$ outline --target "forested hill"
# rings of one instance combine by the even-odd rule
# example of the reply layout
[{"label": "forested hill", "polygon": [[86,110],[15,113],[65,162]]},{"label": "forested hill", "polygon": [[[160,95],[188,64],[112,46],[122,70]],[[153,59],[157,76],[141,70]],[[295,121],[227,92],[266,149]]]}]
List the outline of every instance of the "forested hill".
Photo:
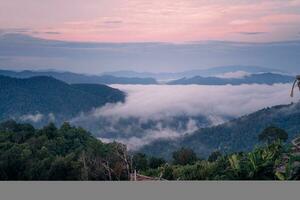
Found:
[{"label": "forested hill", "polygon": [[[107,103],[113,103],[125,100],[125,94],[121,91],[104,85],[88,84],[81,84],[71,85],[53,78],[51,77],[34,77],[26,79],[20,79],[0,76],[0,120],[11,118],[20,118],[27,119],[26,115],[33,115],[38,113],[43,115],[47,115],[51,114],[51,118],[55,118],[59,120],[63,121],[80,113],[88,111],[95,107],[102,106]],[[38,119],[32,119],[32,121],[36,121]]]},{"label": "forested hill", "polygon": [[55,128],[54,124],[50,124],[41,129],[36,129],[29,124],[18,124],[13,121],[8,121],[4,123],[0,123],[0,180],[128,180],[129,176],[129,165],[127,159],[127,155],[126,146],[118,143],[113,143],[105,144],[95,138],[88,132],[80,128],[71,127],[69,124],[65,123],[59,128]]},{"label": "forested hill", "polygon": [[156,141],[149,145],[143,147],[140,151],[150,155],[162,156],[166,158],[170,158],[172,152],[180,147],[187,147],[193,149],[199,156],[206,157],[212,152],[216,150],[229,153],[231,152],[248,151],[252,149],[258,142],[258,135],[262,130],[271,125],[279,127],[286,130],[289,135],[289,140],[300,134],[300,103],[295,104],[276,106],[271,108],[267,108],[231,121],[221,125],[209,128],[203,128],[189,135],[184,136],[177,140],[166,140]]},{"label": "forested hill", "polygon": [[[197,156],[191,149],[181,148],[173,152],[171,160],[167,162],[163,159],[158,157],[149,157],[143,154],[139,153],[132,155],[127,152],[125,145],[116,142],[110,143],[103,143],[99,140],[95,138],[88,132],[81,128],[72,127],[67,122],[58,128],[52,123],[40,129],[36,129],[29,124],[19,124],[14,121],[10,120],[0,124],[0,181],[13,180],[20,180],[24,181],[31,180],[103,180],[129,180],[132,176],[133,169],[138,171],[137,180],[241,180],[299,180],[300,174],[299,162],[300,158],[296,148],[281,143],[287,135],[284,130],[275,127],[270,131],[264,130],[266,136],[274,135],[273,131],[277,132],[275,140],[273,142],[254,149],[250,152],[239,152],[227,155],[223,155],[219,152],[212,153],[207,160]],[[281,142],[277,139],[282,138]],[[142,175],[151,176],[146,177]]]}]

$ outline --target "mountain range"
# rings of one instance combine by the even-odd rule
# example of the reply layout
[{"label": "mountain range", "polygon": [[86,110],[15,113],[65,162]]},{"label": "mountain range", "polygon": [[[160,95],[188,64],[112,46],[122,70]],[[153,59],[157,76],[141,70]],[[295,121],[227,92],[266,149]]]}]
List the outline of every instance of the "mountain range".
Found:
[{"label": "mountain range", "polygon": [[123,77],[138,77],[142,78],[147,77],[151,77],[161,81],[165,81],[179,79],[186,77],[184,78],[191,78],[196,76],[207,77],[213,77],[224,74],[228,73],[237,72],[245,72],[251,74],[262,73],[266,73],[270,72],[275,73],[280,73],[284,72],[276,69],[273,69],[256,66],[231,65],[233,66],[224,66],[214,67],[206,69],[200,69],[190,70],[178,72],[172,72],[166,73],[168,72],[154,73],[146,72],[126,71],[122,71],[106,72],[101,74],[104,75],[109,75]]},{"label": "mountain range", "polygon": [[250,84],[266,84],[271,85],[277,83],[287,83],[292,82],[295,78],[292,76],[278,74],[270,73],[261,73],[259,74],[252,74],[239,78],[229,78],[209,77],[205,77],[197,76],[190,78],[183,78],[181,79],[168,82],[167,84],[172,85],[187,85],[191,84],[208,85],[225,85],[229,84],[233,85]]},{"label": "mountain range", "polygon": [[[294,81],[294,77],[289,75],[279,74],[280,72],[274,73],[268,72],[273,70],[259,67],[235,66],[228,67],[214,68],[207,70],[199,70],[176,73],[165,74],[161,73],[154,74],[150,73],[126,72],[105,73],[100,75],[90,75],[68,72],[50,71],[52,70],[44,71],[34,71],[26,70],[22,71],[4,70],[0,70],[0,75],[18,78],[27,78],[39,76],[49,76],[67,83],[72,84],[84,83],[93,84],[141,84],[139,85],[161,84],[154,78],[163,78],[180,77],[179,79],[168,81],[162,84],[177,85],[186,85],[190,84],[209,85],[224,85],[229,84],[233,85],[248,84],[264,84],[287,83]],[[240,73],[244,74],[244,77],[233,78],[221,77],[229,73],[234,75]],[[195,74],[201,74],[204,76],[195,76]],[[212,76],[205,76],[210,74]]]},{"label": "mountain range", "polygon": [[53,78],[52,77],[42,76],[27,78],[23,79],[0,76],[0,120],[4,120],[10,118],[19,119],[23,121],[38,122],[42,121],[44,122],[51,121],[62,122],[83,112],[87,112],[96,107],[100,107],[107,103],[113,103],[125,101],[125,94],[121,91],[104,85],[94,84],[69,84]]},{"label": "mountain range", "polygon": [[281,105],[269,108],[266,108],[245,116],[238,118],[217,126],[207,128],[203,128],[176,139],[165,139],[157,141],[143,147],[139,151],[150,155],[161,156],[167,158],[172,157],[171,152],[181,147],[192,148],[200,157],[206,157],[216,150],[226,153],[252,150],[254,146],[258,144],[258,134],[264,129],[269,126],[276,126],[285,130],[286,130],[289,135],[289,141],[300,134],[300,102],[287,105]]},{"label": "mountain range", "polygon": [[59,80],[66,82],[70,84],[84,83],[97,84],[157,84],[156,80],[152,78],[148,78],[126,77],[119,77],[108,75],[104,75],[100,76],[92,75],[79,74],[70,72],[46,71],[32,71],[28,70],[20,71],[4,70],[0,70],[0,75],[8,76],[12,77],[21,78],[28,78],[38,76],[50,76]]},{"label": "mountain range", "polygon": [[[38,76],[27,78],[14,78],[0,75],[0,121],[11,118],[40,125],[53,121],[59,123],[77,116],[94,108],[103,106],[107,103],[125,102],[125,93],[119,90],[104,85],[94,84],[69,84],[51,77],[45,76]],[[290,139],[299,134],[300,124],[300,103],[295,104],[276,106],[271,108],[267,108],[245,116],[230,121],[221,125],[207,128],[202,128],[197,131],[192,133],[188,133],[184,136],[180,136],[179,139],[172,139],[156,140],[150,144],[141,148],[140,151],[152,155],[157,155],[169,158],[170,153],[182,146],[191,148],[201,156],[205,157],[215,150],[219,150],[223,152],[234,152],[251,150],[257,143],[257,135],[265,128],[270,125],[274,125],[284,129],[289,133]],[[279,77],[285,77],[288,82],[290,77],[282,75],[276,75],[269,73],[264,73],[253,77],[268,76],[275,80]],[[183,120],[181,119],[170,123],[176,123]],[[124,121],[124,130],[128,123]],[[150,124],[144,124],[148,127],[153,126]],[[112,134],[108,130],[107,134]],[[263,82],[267,84],[270,82]]]},{"label": "mountain range", "polygon": [[[300,50],[300,41],[289,41],[262,43],[246,42],[214,41],[210,41],[183,43],[144,42],[136,43],[109,43],[59,41],[43,39],[23,34],[11,33],[9,34],[0,34],[0,58],[1,68],[20,70],[25,69],[43,70],[50,69],[73,71],[87,73],[93,72],[98,74],[99,73],[110,71],[117,71],[125,69],[134,71],[167,72],[190,71],[191,76],[204,76],[204,74],[195,74],[193,69],[200,69],[211,68],[217,66],[238,66],[252,63],[249,67],[256,66],[262,66],[279,70],[283,69],[291,73],[300,73],[299,66],[300,58],[298,53]],[[180,77],[172,77],[176,79],[190,76],[185,75]],[[208,71],[208,76],[213,73]]]}]

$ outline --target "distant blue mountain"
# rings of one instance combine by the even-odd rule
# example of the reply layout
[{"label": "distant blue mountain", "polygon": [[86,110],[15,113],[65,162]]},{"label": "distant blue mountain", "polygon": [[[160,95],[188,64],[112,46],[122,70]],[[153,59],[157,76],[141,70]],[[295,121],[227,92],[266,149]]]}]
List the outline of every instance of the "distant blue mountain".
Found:
[{"label": "distant blue mountain", "polygon": [[207,69],[201,70],[193,70],[183,73],[189,75],[185,77],[191,77],[196,75],[208,77],[206,76],[212,76],[221,75],[226,73],[242,71],[242,72],[246,72],[251,74],[260,73],[266,73],[270,72],[277,73],[283,73],[285,72],[281,70],[268,68],[256,66],[235,65],[234,65],[232,66],[223,66],[215,67]]},{"label": "distant blue mountain", "polygon": [[253,74],[246,76],[242,78],[227,78],[209,77],[205,77],[197,76],[190,78],[183,78],[181,79],[168,82],[167,84],[172,85],[187,85],[191,84],[206,85],[225,85],[229,84],[233,85],[248,84],[266,84],[271,85],[277,83],[288,83],[293,81],[295,77],[291,76],[278,74],[270,73],[263,73],[259,74]]},{"label": "distant blue mountain", "polygon": [[[53,68],[60,70],[75,71],[80,71],[84,73],[100,73],[108,71],[131,70],[135,71],[166,72],[170,72],[187,71],[184,75],[176,76],[172,73],[162,73],[159,76],[166,80],[170,78],[175,79],[199,75],[200,76],[214,76],[215,70],[210,70],[199,72],[192,69],[201,69],[210,68],[216,66],[231,66],[252,65],[247,68],[252,71],[253,66],[263,66],[279,70],[283,69],[290,73],[300,73],[299,62],[300,64],[300,41],[289,41],[266,43],[257,43],[235,42],[213,41],[176,44],[168,43],[104,43],[82,42],[74,42],[58,41],[42,39],[20,34],[9,34],[5,35],[0,35],[0,68],[13,69],[36,69],[43,70]],[[148,74],[146,77],[157,77]],[[221,69],[217,69],[219,73]]]},{"label": "distant blue mountain", "polygon": [[139,78],[148,77],[152,77],[157,79],[158,80],[163,80],[178,79],[186,77],[186,78],[190,78],[196,76],[202,76],[204,77],[221,75],[227,73],[240,71],[250,73],[266,73],[270,72],[279,73],[284,73],[284,71],[279,70],[275,69],[271,69],[257,66],[251,66],[235,65],[233,66],[222,66],[205,69],[193,70],[184,71],[180,72],[166,73],[153,73],[147,72],[125,71],[127,70],[122,71],[108,72],[102,73],[102,75],[108,75],[124,77],[141,77]]},{"label": "distant blue mountain", "polygon": [[139,78],[131,77],[133,78],[123,77],[117,77],[108,75],[98,76],[87,75],[79,74],[68,72],[45,71],[28,71],[30,70],[16,72],[18,71],[4,70],[0,70],[0,75],[8,76],[18,78],[28,78],[38,76],[50,76],[57,79],[71,84],[78,83],[104,84],[157,84],[156,80],[152,78]]}]

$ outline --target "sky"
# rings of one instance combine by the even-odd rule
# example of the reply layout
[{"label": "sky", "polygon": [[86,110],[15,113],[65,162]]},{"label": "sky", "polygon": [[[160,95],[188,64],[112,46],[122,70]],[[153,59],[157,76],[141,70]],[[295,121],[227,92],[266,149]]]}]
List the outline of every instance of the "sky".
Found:
[{"label": "sky", "polygon": [[170,42],[177,43],[193,41],[214,40],[222,40],[256,42],[262,42],[292,40],[300,40],[300,0],[175,0],[62,0],[0,0],[0,33],[24,33],[43,38],[76,41],[121,42]]},{"label": "sky", "polygon": [[[156,73],[165,72],[169,73],[212,68],[212,67],[235,66],[235,71],[245,71],[238,66],[249,66],[253,69],[258,66],[270,69],[265,71],[279,71],[293,74],[300,73],[300,41],[261,43],[212,41],[175,44],[171,43],[107,43],[83,42],[69,42],[50,40],[44,40],[27,36],[19,33],[20,34],[8,34],[0,35],[0,69],[19,70],[47,70],[52,69],[62,71],[67,71],[97,75],[105,72],[130,70],[140,72],[151,72]],[[116,73],[115,76],[123,76],[122,73]],[[146,74],[147,77],[151,77],[151,74]]]}]

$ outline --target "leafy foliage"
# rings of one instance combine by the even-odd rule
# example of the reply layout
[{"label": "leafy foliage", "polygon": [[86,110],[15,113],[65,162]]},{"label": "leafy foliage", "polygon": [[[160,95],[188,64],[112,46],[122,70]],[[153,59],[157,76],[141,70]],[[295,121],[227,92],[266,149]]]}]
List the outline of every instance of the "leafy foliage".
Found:
[{"label": "leafy foliage", "polygon": [[216,151],[212,152],[212,154],[208,157],[208,161],[211,162],[213,162],[217,160],[221,157],[222,157],[222,153],[219,151]]},{"label": "leafy foliage", "polygon": [[65,122],[60,128],[56,128],[53,123],[39,130],[34,128],[28,124],[18,124],[14,121],[8,121],[0,125],[0,180],[128,180],[129,174],[129,167],[126,148],[123,144],[115,143],[105,144],[95,138],[89,133],[82,129],[73,127]]},{"label": "leafy foliage", "polygon": [[148,161],[148,164],[150,169],[154,169],[162,166],[167,163],[166,162],[163,158],[150,157]]},{"label": "leafy foliage", "polygon": [[139,171],[143,171],[151,169],[155,169],[164,165],[166,162],[163,158],[153,157],[154,156],[149,157],[145,154],[141,153],[137,153],[132,156],[133,165],[133,169],[135,169]]},{"label": "leafy foliage", "polygon": [[141,153],[134,154],[132,157],[127,154],[126,146],[116,142],[105,144],[95,138],[88,132],[81,128],[72,127],[68,122],[57,128],[54,124],[50,124],[40,129],[36,129],[28,124],[19,124],[11,120],[0,124],[0,180],[129,180],[131,169],[136,169],[142,174],[169,180],[299,180],[300,176],[299,153],[297,148],[283,144],[281,140],[276,140],[264,146],[258,146],[251,151],[227,154],[222,154],[219,152],[215,152],[206,160],[197,158],[196,154],[191,149],[185,148],[181,148],[173,153],[174,157],[172,162],[167,163],[164,159],[151,156]]},{"label": "leafy foliage", "polygon": [[138,153],[134,155],[133,158],[133,167],[138,170],[146,170],[148,167],[148,163],[147,156],[145,154],[141,153]]},{"label": "leafy foliage", "polygon": [[282,162],[283,156],[286,152],[286,147],[280,141],[276,141],[266,146],[256,148],[250,152],[246,153],[242,152],[223,156],[217,153],[218,157],[217,159],[209,160],[199,160],[192,164],[181,165],[175,164],[171,165],[167,164],[156,169],[152,169],[144,172],[146,175],[159,176],[168,180],[296,180],[300,178],[299,167],[292,166],[295,160],[292,155],[288,167],[285,168],[285,172],[280,172],[279,167]]},{"label": "leafy foliage", "polygon": [[174,164],[182,165],[186,165],[195,163],[198,159],[197,156],[193,150],[185,148],[182,148],[177,151],[173,152],[173,159]]},{"label": "leafy foliage", "polygon": [[274,141],[278,140],[287,141],[288,137],[288,132],[287,134],[285,130],[272,126],[270,126],[263,130],[262,133],[260,133],[258,137],[260,141],[271,143]]}]

